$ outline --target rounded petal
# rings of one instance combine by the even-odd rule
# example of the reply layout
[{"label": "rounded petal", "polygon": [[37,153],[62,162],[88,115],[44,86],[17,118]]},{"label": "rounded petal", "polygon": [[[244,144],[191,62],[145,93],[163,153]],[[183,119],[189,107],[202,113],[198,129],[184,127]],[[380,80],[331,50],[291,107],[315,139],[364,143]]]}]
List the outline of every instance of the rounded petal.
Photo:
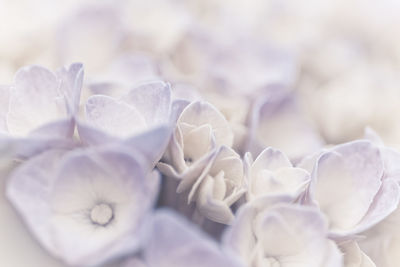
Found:
[{"label": "rounded petal", "polygon": [[133,89],[126,95],[120,98],[121,100],[134,107],[143,117],[146,123],[149,127],[156,126],[160,124],[169,124],[170,120],[171,110],[171,92],[170,85],[161,81],[157,81],[153,82],[145,83],[138,87]]},{"label": "rounded petal", "polygon": [[162,210],[157,212],[154,218],[150,239],[144,251],[145,259],[149,266],[153,267],[170,267],[177,266],[198,267],[202,266],[206,267],[229,266],[235,267],[242,266],[240,262],[232,255],[225,254],[214,242],[201,232],[178,215],[166,210]]},{"label": "rounded petal", "polygon": [[225,145],[229,147],[233,145],[233,134],[231,129],[228,123],[224,117],[215,107],[210,104],[206,102],[197,101],[190,104],[182,111],[181,115],[178,120],[178,124],[181,123],[185,123],[190,125],[199,126],[209,124],[214,132],[216,143],[218,145]]},{"label": "rounded petal", "polygon": [[147,129],[147,125],[145,120],[141,114],[134,108],[123,102],[119,101],[107,96],[96,95],[89,98],[86,104],[86,120],[92,125],[104,131],[110,135],[125,138],[141,132]]},{"label": "rounded petal", "polygon": [[293,167],[289,159],[280,151],[276,149],[270,147],[265,149],[259,154],[259,155],[254,162],[252,166],[252,172],[256,173],[261,170],[266,169],[271,171],[275,171],[281,168],[289,167]]},{"label": "rounded petal", "polygon": [[[319,159],[316,167],[314,168],[311,189],[320,208],[328,217],[330,222],[331,231],[341,231],[352,230],[361,220],[365,215],[374,201],[375,197],[381,186],[381,180],[383,176],[383,164],[379,149],[366,141],[357,141],[338,146],[331,151],[323,154]],[[332,188],[337,188],[341,190],[332,190]]]},{"label": "rounded petal", "polygon": [[61,81],[57,78],[55,74],[44,68],[37,66],[29,66],[21,69],[16,73],[15,80],[15,85],[10,92],[10,96],[9,111],[7,115],[7,124],[9,133],[13,135],[25,136],[31,131],[49,122],[52,122],[67,116],[67,104],[63,96],[60,92]]}]

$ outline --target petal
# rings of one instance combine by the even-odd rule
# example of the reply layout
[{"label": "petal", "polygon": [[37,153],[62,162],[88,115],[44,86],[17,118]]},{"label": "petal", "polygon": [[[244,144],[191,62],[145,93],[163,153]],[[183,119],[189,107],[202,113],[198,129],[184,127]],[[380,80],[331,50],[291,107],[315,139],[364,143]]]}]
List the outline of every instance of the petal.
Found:
[{"label": "petal", "polygon": [[213,191],[217,185],[214,181],[215,178],[209,177],[211,176],[206,176],[202,182],[198,190],[198,194],[196,200],[196,206],[199,210],[202,215],[211,220],[219,223],[226,224],[230,223],[234,218],[234,216],[228,205],[223,201],[213,197]]},{"label": "petal", "polygon": [[141,132],[147,129],[147,125],[145,120],[141,114],[134,108],[123,102],[118,101],[110,97],[100,95],[96,95],[89,98],[86,104],[86,118],[89,123],[111,135],[124,138],[128,137]]},{"label": "petal", "polygon": [[[328,216],[332,231],[348,231],[355,227],[365,215],[373,202],[375,197],[381,185],[381,179],[383,175],[383,164],[379,150],[369,142],[365,141],[356,141],[345,144],[336,147],[330,152],[325,153],[320,157],[316,166],[313,171],[312,192],[314,192],[314,197],[322,211]],[[341,189],[332,191],[332,187]]]},{"label": "petal", "polygon": [[209,171],[216,156],[218,150],[212,150],[212,151],[193,163],[190,167],[181,174],[180,173],[181,181],[179,184],[177,189],[177,193],[181,193],[191,189],[191,193],[189,197],[189,202],[191,198],[190,196],[194,194],[201,181],[204,177]]},{"label": "petal", "polygon": [[172,128],[165,126],[159,126],[161,127],[154,128],[142,134],[129,138],[121,143],[126,148],[130,148],[134,151],[139,153],[146,158],[147,162],[151,163],[151,170],[161,158],[169,142],[171,136]]},{"label": "petal", "polygon": [[116,141],[116,137],[114,137],[98,128],[87,123],[77,119],[76,121],[77,129],[81,143],[85,145],[93,145],[93,146],[106,144],[107,143],[111,143]]},{"label": "petal", "polygon": [[7,132],[7,125],[6,118],[9,107],[9,98],[11,87],[9,86],[0,86],[0,132]]},{"label": "petal", "polygon": [[271,171],[275,171],[281,168],[289,167],[293,167],[289,159],[280,151],[269,147],[262,151],[259,155],[254,162],[252,166],[252,172],[256,173],[261,170],[266,169]]},{"label": "petal", "polygon": [[222,242],[227,249],[238,255],[243,259],[251,260],[254,249],[256,245],[256,238],[254,235],[253,226],[253,222],[256,216],[260,211],[269,209],[278,203],[290,203],[294,201],[292,197],[285,195],[276,195],[272,196],[264,196],[248,203],[240,208],[237,213],[231,227],[226,230],[222,238]]},{"label": "petal", "polygon": [[361,250],[358,245],[356,241],[351,241],[345,243],[340,246],[344,253],[344,262],[345,266],[356,267],[376,267],[376,266],[366,254],[362,251]]},{"label": "petal", "polygon": [[147,125],[150,127],[156,126],[160,124],[168,124],[170,120],[171,110],[171,92],[170,85],[161,81],[155,81],[157,82],[146,83],[138,87],[133,89],[125,96],[121,97],[121,100],[130,105],[134,107],[143,117]]},{"label": "petal", "polygon": [[221,171],[224,171],[224,177],[238,186],[242,184],[243,176],[243,165],[242,161],[237,153],[232,149],[226,146],[222,146],[219,151],[211,169],[210,173],[213,177]]},{"label": "petal", "polygon": [[71,117],[72,118],[61,119],[57,121],[48,123],[42,126],[41,126],[30,132],[31,137],[41,137],[52,138],[50,137],[62,139],[72,138],[75,128],[75,122],[73,118]]},{"label": "petal", "polygon": [[72,115],[76,114],[79,110],[80,98],[83,81],[84,71],[82,63],[74,63],[67,67],[66,66],[57,71],[57,76],[62,80],[60,91],[66,96],[68,107],[69,113]]},{"label": "petal", "polygon": [[282,258],[282,262],[296,259],[296,262],[308,263],[308,266],[319,266],[323,261],[324,251],[327,247],[327,241],[326,237],[327,231],[327,224],[322,215],[315,209],[303,206],[300,206],[280,204],[260,214],[256,221],[254,230],[256,235],[260,240],[265,254],[271,257]]},{"label": "petal", "polygon": [[52,255],[58,255],[58,249],[53,245],[51,236],[48,230],[50,226],[50,213],[49,204],[51,188],[55,179],[55,171],[58,163],[64,154],[65,150],[50,150],[39,155],[22,164],[11,173],[6,190],[6,196],[27,225],[29,229],[43,247],[49,251]]},{"label": "petal", "polygon": [[208,153],[213,147],[213,139],[212,130],[210,125],[202,125],[202,126],[195,128],[191,130],[187,133],[183,133],[183,149],[185,161],[189,161],[188,165],[197,160]]},{"label": "petal", "polygon": [[44,68],[37,66],[29,66],[21,69],[16,73],[15,80],[15,85],[10,92],[10,100],[9,111],[7,115],[7,123],[9,134],[22,136],[26,135],[31,131],[49,122],[55,121],[66,116],[66,102],[59,90],[61,84],[55,74]]},{"label": "petal", "polygon": [[381,187],[375,197],[374,201],[370,207],[368,211],[364,217],[353,231],[354,233],[363,231],[369,228],[378,223],[391,214],[395,211],[398,206],[400,198],[400,188],[397,182],[392,179],[387,179],[383,181],[383,182]]},{"label": "petal", "polygon": [[186,123],[190,125],[199,126],[209,124],[214,132],[216,143],[218,145],[225,145],[229,147],[233,145],[233,134],[228,123],[224,117],[215,107],[210,104],[206,102],[197,101],[188,105],[183,111],[178,121],[178,125],[181,123]]},{"label": "petal", "polygon": [[242,266],[234,256],[224,254],[217,245],[205,235],[178,215],[167,210],[163,210],[157,212],[154,218],[151,234],[149,242],[144,251],[144,256],[150,267],[163,267],[182,266],[193,267],[202,266],[206,267],[229,266]]}]

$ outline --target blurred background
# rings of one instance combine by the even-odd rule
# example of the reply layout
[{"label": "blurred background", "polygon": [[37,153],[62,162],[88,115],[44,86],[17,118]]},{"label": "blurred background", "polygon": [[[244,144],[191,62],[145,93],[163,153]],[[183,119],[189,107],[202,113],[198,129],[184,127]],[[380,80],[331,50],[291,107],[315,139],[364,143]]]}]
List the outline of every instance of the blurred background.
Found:
[{"label": "blurred background", "polygon": [[[349,141],[364,136],[365,127],[369,127],[378,133],[386,144],[399,148],[400,138],[400,0],[307,0],[253,0],[249,1],[231,0],[126,0],[102,1],[0,0],[0,84],[11,84],[15,73],[20,67],[31,64],[38,64],[54,70],[65,64],[81,61],[85,66],[85,85],[83,90],[82,101],[92,94],[101,93],[118,96],[130,87],[149,80],[162,79],[171,83],[176,98],[205,99],[219,108],[230,122],[235,134],[235,148],[239,151],[257,151],[266,146],[279,147],[295,161],[323,146]],[[27,266],[23,262],[39,262],[38,266],[47,266],[38,259],[49,260],[33,244],[23,228],[9,226],[19,224],[3,202],[3,219],[0,229],[7,242],[2,244],[0,258],[8,257],[17,266]],[[25,258],[18,257],[19,250],[24,250]],[[50,261],[48,266],[56,266]]]}]

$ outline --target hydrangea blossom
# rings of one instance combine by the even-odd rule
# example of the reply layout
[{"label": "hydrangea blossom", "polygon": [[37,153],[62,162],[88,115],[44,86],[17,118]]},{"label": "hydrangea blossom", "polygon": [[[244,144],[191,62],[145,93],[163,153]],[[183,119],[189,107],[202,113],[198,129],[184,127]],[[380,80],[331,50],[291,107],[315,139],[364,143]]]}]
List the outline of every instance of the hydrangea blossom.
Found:
[{"label": "hydrangea blossom", "polygon": [[[203,177],[199,177],[189,194],[189,201],[193,199],[196,201],[196,207],[202,215],[216,222],[228,224],[233,220],[234,215],[229,207],[239,199],[246,191],[243,181],[243,164],[238,154],[228,147],[222,146],[217,153],[207,174]],[[195,190],[198,183],[198,191]]]},{"label": "hydrangea blossom", "polygon": [[23,157],[29,156],[43,150],[47,147],[56,146],[60,146],[66,143],[67,139],[71,139],[74,132],[75,123],[73,118],[76,114],[79,103],[80,92],[83,79],[83,67],[79,62],[68,67],[63,67],[55,73],[42,67],[34,65],[22,68],[16,73],[13,84],[8,87],[1,87],[2,106],[0,115],[1,117],[1,132],[12,138],[17,138],[21,140],[21,144],[18,148],[18,154]]},{"label": "hydrangea blossom", "polygon": [[[331,235],[337,238],[348,237],[366,230],[382,220],[395,210],[398,204],[400,195],[399,186],[397,182],[391,177],[386,177],[382,155],[378,147],[367,141],[361,140],[339,145],[331,149],[319,156],[313,170],[309,192],[308,200],[319,208],[328,217]],[[341,188],[337,190],[331,188]]]},{"label": "hydrangea blossom", "polygon": [[247,170],[246,177],[248,185],[247,199],[248,201],[261,196],[272,194],[287,194],[295,197],[299,197],[301,193],[304,193],[310,181],[310,174],[305,170],[300,168],[294,167],[290,161],[281,151],[271,148],[267,148],[262,151],[254,161],[250,153],[246,153],[245,158],[245,169]]},{"label": "hydrangea blossom", "polygon": [[198,101],[190,104],[183,110],[177,122],[177,127],[165,155],[165,162],[161,162],[157,164],[158,169],[166,176],[177,179],[179,182],[177,189],[177,193],[188,192],[188,202],[195,201],[198,209],[202,215],[212,220],[223,223],[229,223],[233,218],[233,214],[229,207],[244,193],[243,180],[243,164],[238,154],[229,147],[233,141],[233,135],[227,122],[222,115],[211,105],[205,102]]},{"label": "hydrangea blossom", "polygon": [[143,242],[144,232],[143,228],[156,198],[159,185],[159,175],[156,171],[149,173],[142,158],[123,151],[109,148],[98,150],[75,150],[68,152],[61,150],[50,150],[35,157],[20,166],[12,173],[7,189],[7,196],[22,217],[33,234],[43,247],[56,257],[72,265],[95,265],[118,256],[133,252],[139,249]]},{"label": "hydrangea blossom", "polygon": [[177,125],[166,152],[164,158],[163,162],[158,163],[157,168],[165,175],[180,180],[177,190],[178,193],[186,191],[191,189],[202,174],[207,172],[211,162],[216,155],[218,146],[224,145],[230,147],[233,142],[233,134],[228,123],[221,113],[213,106],[206,102],[197,101],[190,104],[184,108],[177,121]]},{"label": "hydrangea blossom", "polygon": [[79,120],[77,126],[80,139],[84,144],[99,146],[109,143],[122,143],[126,146],[142,151],[151,151],[150,158],[153,166],[161,157],[168,143],[173,126],[175,115],[172,107],[171,92],[169,84],[160,81],[156,81],[143,84],[131,90],[126,94],[117,99],[115,98],[103,95],[94,95],[88,98],[85,107],[85,114],[84,118]]},{"label": "hydrangea blossom", "polygon": [[224,236],[224,244],[232,251],[236,253],[250,266],[260,267],[265,266],[285,266],[318,267],[322,266],[327,267],[337,267],[342,266],[342,257],[335,243],[327,238],[328,234],[328,225],[321,213],[316,209],[304,206],[290,204],[291,198],[283,196],[276,196],[260,198],[249,203],[241,208],[234,223]]}]

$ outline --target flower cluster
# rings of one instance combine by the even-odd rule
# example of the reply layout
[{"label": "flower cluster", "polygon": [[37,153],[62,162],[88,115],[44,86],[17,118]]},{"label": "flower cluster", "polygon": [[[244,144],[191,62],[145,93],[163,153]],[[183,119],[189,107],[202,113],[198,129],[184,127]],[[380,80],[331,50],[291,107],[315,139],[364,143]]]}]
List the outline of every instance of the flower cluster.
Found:
[{"label": "flower cluster", "polygon": [[[43,14],[31,28],[42,26],[43,38],[29,42],[23,31],[3,33],[8,42],[22,40],[17,46],[7,42],[0,50],[0,80],[13,71],[15,75],[0,86],[0,169],[3,197],[0,201],[0,231],[11,229],[7,239],[18,240],[9,247],[22,247],[28,256],[7,262],[6,248],[0,247],[0,266],[28,266],[177,267],[220,266],[246,267],[394,267],[400,264],[400,207],[400,145],[400,128],[397,119],[400,80],[398,76],[400,39],[390,31],[398,21],[398,5],[384,1],[380,4],[373,3],[314,1],[300,4],[293,1],[256,1],[247,5],[235,0],[228,5],[223,1],[130,0],[94,3],[84,7],[74,3],[64,4],[63,20],[56,22],[52,16]],[[361,16],[351,16],[346,6],[359,11]],[[378,8],[387,14],[385,18],[377,16]]]}]

